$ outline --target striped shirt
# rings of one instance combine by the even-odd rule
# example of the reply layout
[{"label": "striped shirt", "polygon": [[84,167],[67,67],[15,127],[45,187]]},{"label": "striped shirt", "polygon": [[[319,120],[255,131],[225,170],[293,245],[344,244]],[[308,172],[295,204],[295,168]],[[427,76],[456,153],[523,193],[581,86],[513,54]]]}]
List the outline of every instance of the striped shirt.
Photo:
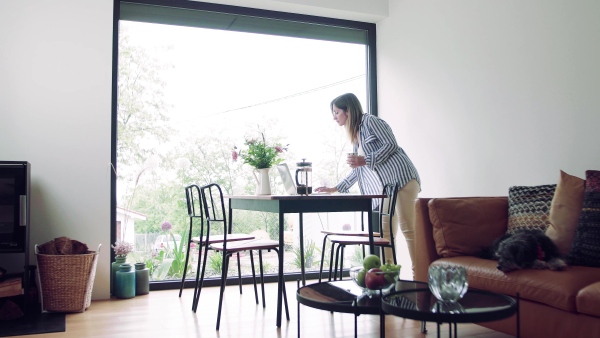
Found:
[{"label": "striped shirt", "polygon": [[[391,184],[398,183],[401,188],[414,178],[421,185],[420,177],[415,167],[410,159],[401,147],[399,147],[392,130],[386,122],[378,117],[370,114],[363,114],[362,120],[359,129],[359,141],[365,154],[366,166],[362,166],[352,169],[348,176],[341,181],[336,187],[339,192],[348,192],[351,186],[358,182],[360,190],[362,194],[380,194],[382,191],[383,184]],[[354,145],[354,151],[357,152],[357,145]]]}]

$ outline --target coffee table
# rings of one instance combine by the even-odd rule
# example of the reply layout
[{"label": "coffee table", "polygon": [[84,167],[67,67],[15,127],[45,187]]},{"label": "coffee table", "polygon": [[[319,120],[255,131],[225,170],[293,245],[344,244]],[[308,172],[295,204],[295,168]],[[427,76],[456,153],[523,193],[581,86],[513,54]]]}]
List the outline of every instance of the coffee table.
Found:
[{"label": "coffee table", "polygon": [[440,337],[440,324],[449,323],[451,328],[449,333],[451,337],[457,337],[457,323],[473,323],[493,321],[503,319],[517,313],[517,337],[520,337],[519,308],[518,300],[508,296],[488,291],[475,289],[469,289],[462,299],[455,303],[443,303],[438,301],[428,288],[424,289],[403,290],[383,296],[381,300],[381,307],[383,312],[409,319],[436,322],[437,324],[437,336]]},{"label": "coffee table", "polygon": [[[385,337],[385,323],[383,319],[384,314],[381,310],[381,295],[375,295],[370,297],[363,293],[362,289],[356,285],[354,281],[350,280],[341,280],[339,281],[324,282],[311,284],[301,287],[299,283],[296,296],[298,304],[298,337],[300,337],[300,304],[325,311],[354,314],[354,335],[357,336],[357,317],[362,314],[380,315],[380,337]],[[396,283],[395,291],[420,289],[427,288],[427,283],[412,281],[401,280]]]}]

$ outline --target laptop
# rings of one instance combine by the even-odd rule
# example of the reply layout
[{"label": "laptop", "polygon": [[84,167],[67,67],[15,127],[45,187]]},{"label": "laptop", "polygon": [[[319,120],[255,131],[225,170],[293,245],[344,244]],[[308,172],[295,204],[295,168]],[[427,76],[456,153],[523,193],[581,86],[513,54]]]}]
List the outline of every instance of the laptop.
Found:
[{"label": "laptop", "polygon": [[291,175],[289,168],[286,163],[282,163],[282,164],[277,165],[277,168],[283,183],[287,195],[298,195],[297,192],[296,186],[293,178]]},{"label": "laptop", "polygon": [[[296,186],[294,178],[292,176],[288,166],[285,162],[281,164],[277,165],[277,168],[282,180],[287,195],[298,195]],[[310,195],[328,195],[331,193],[318,192],[314,192]]]}]

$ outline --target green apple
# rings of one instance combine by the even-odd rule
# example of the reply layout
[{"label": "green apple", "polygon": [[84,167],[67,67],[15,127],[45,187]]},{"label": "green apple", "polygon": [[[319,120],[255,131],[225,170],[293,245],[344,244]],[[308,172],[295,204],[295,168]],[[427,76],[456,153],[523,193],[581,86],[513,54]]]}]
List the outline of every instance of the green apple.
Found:
[{"label": "green apple", "polygon": [[366,270],[362,269],[364,270],[360,270],[357,275],[357,284],[362,287],[366,287],[365,282]]},{"label": "green apple", "polygon": [[381,261],[379,257],[375,255],[371,254],[369,254],[364,258],[363,262],[363,266],[366,271],[367,271],[373,268],[380,268],[381,264]]}]

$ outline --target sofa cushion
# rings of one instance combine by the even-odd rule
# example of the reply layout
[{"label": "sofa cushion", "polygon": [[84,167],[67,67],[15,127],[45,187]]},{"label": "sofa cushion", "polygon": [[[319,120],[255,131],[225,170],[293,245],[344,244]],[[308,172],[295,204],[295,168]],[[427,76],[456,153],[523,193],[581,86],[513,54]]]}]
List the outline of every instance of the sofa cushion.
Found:
[{"label": "sofa cushion", "polygon": [[551,205],[549,216],[550,226],[546,229],[546,234],[557,246],[561,254],[566,256],[571,250],[583,203],[585,184],[585,180],[575,176],[570,175],[561,170],[560,177]]},{"label": "sofa cushion", "polygon": [[600,267],[600,171],[588,170],[586,174],[585,192],[583,206],[578,224],[572,249],[569,255],[569,260],[572,265],[578,265]]},{"label": "sofa cushion", "polygon": [[514,186],[509,188],[508,205],[508,220],[507,233],[511,234],[518,230],[529,229],[538,229],[544,231],[550,224],[548,219],[551,204],[556,188],[556,184],[551,185],[527,186]]},{"label": "sofa cushion", "polygon": [[587,286],[600,281],[600,269],[595,268],[578,266],[570,267],[564,271],[526,269],[513,271],[505,274],[496,268],[497,261],[464,256],[462,257],[442,258],[431,264],[451,264],[465,266],[467,270],[467,276],[470,287],[501,293],[515,297],[519,293],[520,298],[541,303],[567,311],[573,312],[577,311],[576,299],[580,290]]},{"label": "sofa cushion", "polygon": [[506,232],[507,216],[507,199],[503,197],[466,197],[464,198],[435,198],[428,201],[430,221],[433,225],[433,237],[438,255],[442,257],[451,257],[465,255],[477,255],[497,238],[501,236]]},{"label": "sofa cushion", "polygon": [[596,282],[580,290],[577,296],[576,301],[577,307],[577,311],[581,313],[600,317],[600,306],[598,306],[600,303],[600,282]]}]

